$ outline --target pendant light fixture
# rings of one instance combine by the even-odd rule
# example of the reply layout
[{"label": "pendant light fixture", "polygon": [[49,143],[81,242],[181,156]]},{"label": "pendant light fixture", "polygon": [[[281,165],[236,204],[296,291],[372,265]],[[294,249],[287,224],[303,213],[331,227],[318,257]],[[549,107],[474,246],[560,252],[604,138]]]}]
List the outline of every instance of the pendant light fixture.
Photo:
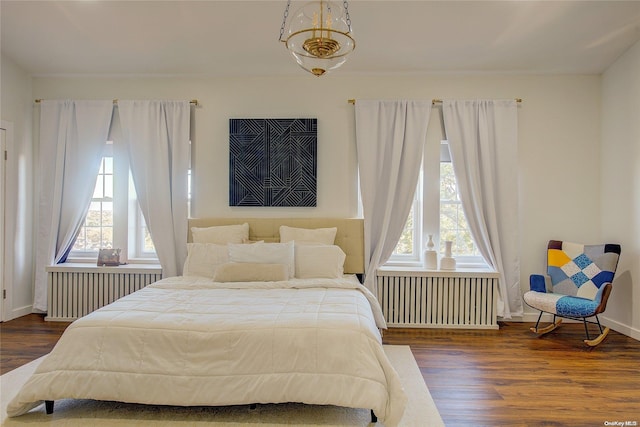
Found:
[{"label": "pendant light fixture", "polygon": [[347,1],[343,0],[342,6],[326,0],[312,1],[304,4],[292,14],[287,25],[291,0],[288,0],[286,7],[280,32],[280,39],[301,67],[316,76],[321,76],[330,71],[338,68],[346,61],[348,55],[355,49],[355,41],[352,35],[351,24]]}]

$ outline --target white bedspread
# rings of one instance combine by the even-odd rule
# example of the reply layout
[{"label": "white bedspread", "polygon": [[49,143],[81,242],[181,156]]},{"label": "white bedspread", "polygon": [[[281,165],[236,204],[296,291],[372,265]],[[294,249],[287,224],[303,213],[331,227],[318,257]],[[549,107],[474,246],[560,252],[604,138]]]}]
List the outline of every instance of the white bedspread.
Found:
[{"label": "white bedspread", "polygon": [[397,424],[403,414],[406,399],[397,375],[384,354],[378,327],[385,327],[380,307],[369,291],[350,278],[293,280],[285,282],[217,283],[194,277],[176,277],[162,280],[81,318],[68,327],[56,346],[8,406],[8,416],[16,416],[25,413],[43,401],[67,398],[85,398],[138,403],[188,406],[296,402],[372,409],[387,426]]}]

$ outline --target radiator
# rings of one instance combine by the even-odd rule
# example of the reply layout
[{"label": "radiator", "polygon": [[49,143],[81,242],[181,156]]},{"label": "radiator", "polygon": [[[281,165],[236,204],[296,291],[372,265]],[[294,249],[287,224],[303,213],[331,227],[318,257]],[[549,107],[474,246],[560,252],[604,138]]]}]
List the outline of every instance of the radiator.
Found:
[{"label": "radiator", "polygon": [[160,266],[134,265],[126,265],[115,267],[101,267],[79,264],[61,264],[47,268],[48,293],[48,312],[45,320],[52,321],[72,321],[114,301],[122,297],[138,290],[162,278]]},{"label": "radiator", "polygon": [[380,269],[376,281],[378,299],[389,327],[457,328],[480,329],[498,329],[497,317],[498,273],[466,271],[462,272],[428,271],[403,272]]}]

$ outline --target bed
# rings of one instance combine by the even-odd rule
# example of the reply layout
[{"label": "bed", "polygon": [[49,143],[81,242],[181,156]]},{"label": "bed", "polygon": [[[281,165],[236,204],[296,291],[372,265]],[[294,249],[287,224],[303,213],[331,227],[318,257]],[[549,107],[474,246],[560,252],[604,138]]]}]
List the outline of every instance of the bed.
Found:
[{"label": "bed", "polygon": [[[362,219],[337,219],[218,218],[190,220],[188,235],[189,252],[183,276],[165,278],[75,321],[67,329],[54,348],[8,406],[8,416],[20,416],[46,401],[47,412],[52,412],[54,400],[70,398],[181,406],[212,406],[296,402],[370,409],[387,426],[397,425],[402,416],[406,400],[399,378],[383,351],[380,330],[386,327],[380,308],[374,296],[362,286],[356,276],[363,273],[363,232]],[[238,228],[248,229],[239,239]]]}]

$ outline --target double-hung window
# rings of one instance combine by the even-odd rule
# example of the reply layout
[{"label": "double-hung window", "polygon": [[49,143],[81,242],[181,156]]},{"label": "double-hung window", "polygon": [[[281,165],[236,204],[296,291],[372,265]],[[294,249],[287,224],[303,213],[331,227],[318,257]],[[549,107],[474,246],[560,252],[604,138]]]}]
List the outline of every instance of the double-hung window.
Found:
[{"label": "double-hung window", "polygon": [[414,197],[414,201],[401,237],[390,259],[387,264],[398,265],[421,265],[429,234],[433,236],[433,240],[436,245],[435,249],[441,256],[444,252],[445,241],[452,240],[452,255],[456,258],[458,266],[465,267],[484,266],[485,262],[479,253],[472,237],[467,220],[463,211],[447,141],[441,141],[439,149],[439,161],[429,161],[437,149],[425,150],[425,155]]},{"label": "double-hung window", "polygon": [[125,148],[111,141],[106,141],[104,151],[93,194],[86,217],[72,249],[69,255],[69,259],[77,261],[96,259],[99,248],[121,248],[121,259],[140,262],[149,261],[158,261],[154,246],[139,206],[129,167],[129,161]]}]

